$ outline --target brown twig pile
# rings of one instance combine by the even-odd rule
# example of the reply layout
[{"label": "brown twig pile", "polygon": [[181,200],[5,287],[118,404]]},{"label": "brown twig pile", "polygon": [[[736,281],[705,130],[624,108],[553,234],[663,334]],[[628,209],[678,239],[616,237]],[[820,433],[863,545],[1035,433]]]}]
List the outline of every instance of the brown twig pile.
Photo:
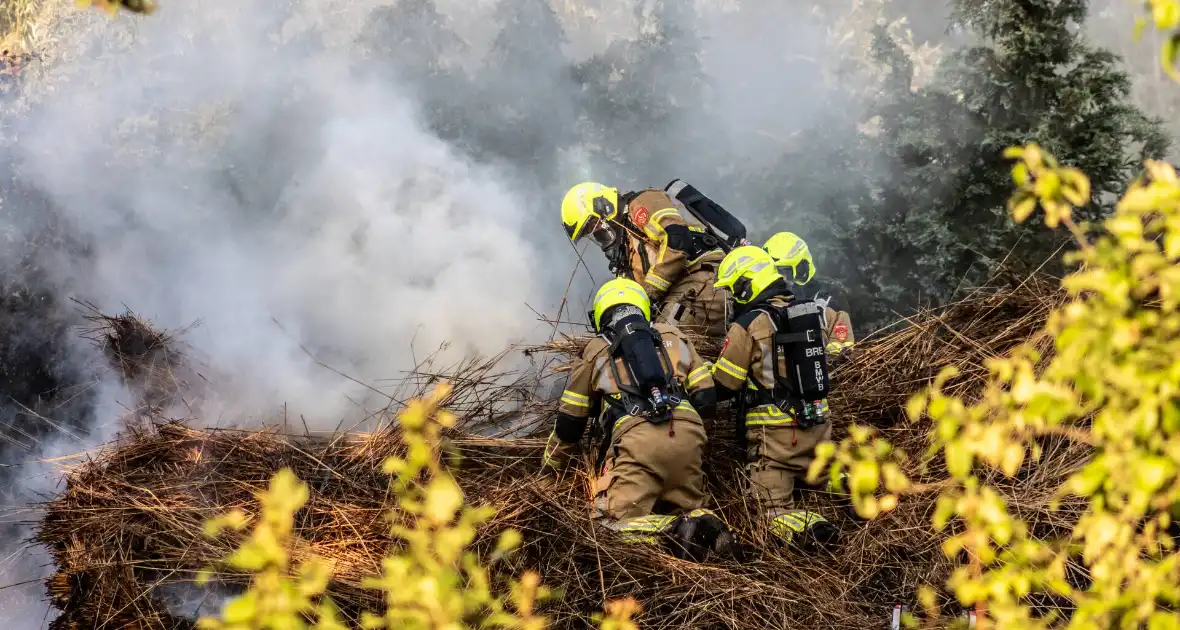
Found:
[{"label": "brown twig pile", "polygon": [[[538,569],[546,583],[564,592],[544,609],[557,628],[582,628],[607,599],[633,595],[645,606],[639,621],[643,628],[885,628],[894,604],[911,604],[920,583],[942,584],[956,565],[940,551],[941,535],[930,531],[933,495],[906,495],[896,510],[868,523],[851,518],[838,499],[815,492],[802,493],[801,500],[826,514],[843,529],[842,546],[833,553],[774,548],[743,502],[741,469],[735,457],[726,414],[719,419],[706,464],[711,493],[724,517],[737,529],[750,555],[741,562],[687,563],[647,547],[624,545],[589,521],[589,476],[575,469],[557,481],[538,476],[540,452],[554,405],[532,396],[522,380],[506,386],[493,361],[465,364],[456,372],[423,375],[415,384],[422,391],[443,377],[458,385],[451,401],[470,426],[454,433],[451,444],[460,457],[458,476],[470,502],[495,506],[500,512],[478,544],[487,547],[502,528],[513,527],[524,533],[524,548],[496,566],[500,577]],[[314,554],[336,564],[331,594],[349,616],[382,606],[377,593],[360,588],[361,577],[376,573],[391,544],[382,514],[393,507],[381,461],[399,448],[395,427],[377,433],[318,440],[269,432],[199,431],[171,423],[128,436],[120,445],[71,473],[65,492],[49,504],[37,538],[51,548],[58,569],[48,585],[61,614],[57,628],[130,627],[187,627],[174,598],[196,571],[228,553],[233,541],[202,538],[202,521],[232,507],[254,508],[253,495],[279,467],[288,466],[312,487],[310,504],[298,515],[296,556]],[[946,310],[916,315],[905,330],[866,342],[836,371],[840,394],[832,401],[840,433],[851,420],[873,424],[917,461],[926,447],[925,427],[898,420],[907,396],[927,383],[943,364],[957,364],[963,372],[950,387],[968,395],[984,375],[980,362],[1032,337],[1062,297],[1049,282],[1034,278],[1017,287],[982,290]],[[1076,517],[1071,505],[1055,513],[1048,508],[1053,491],[1088,455],[1082,447],[1059,441],[1046,443],[1042,461],[999,485],[1017,511],[1040,535],[1058,536]],[[510,398],[515,409],[509,418],[527,436],[508,439],[475,437],[469,428],[506,421],[489,402],[499,395]],[[569,337],[547,348],[573,353],[584,340]],[[945,612],[959,613],[944,591]],[[931,465],[927,476],[937,479],[939,466]],[[200,615],[216,612],[209,602]]]},{"label": "brown twig pile", "polygon": [[116,316],[105,315],[95,305],[74,300],[89,313],[83,317],[90,324],[81,334],[101,349],[107,360],[124,384],[134,394],[137,405],[125,422],[143,421],[163,412],[182,407],[187,412],[195,412],[192,403],[206,395],[207,381],[199,372],[186,344],[180,341],[180,336],[200,322],[178,331],[158,330],[151,322],[128,310]]}]

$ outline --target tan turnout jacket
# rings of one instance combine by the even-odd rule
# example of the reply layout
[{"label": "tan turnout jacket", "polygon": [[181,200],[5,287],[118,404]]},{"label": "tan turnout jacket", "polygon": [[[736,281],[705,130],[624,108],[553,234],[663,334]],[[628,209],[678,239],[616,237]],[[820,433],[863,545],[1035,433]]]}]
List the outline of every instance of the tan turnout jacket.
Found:
[{"label": "tan turnout jacket", "polygon": [[713,288],[717,267],[724,256],[722,249],[712,249],[691,259],[688,251],[670,246],[667,229],[675,224],[691,231],[700,231],[699,226],[690,225],[675,207],[670,197],[660,189],[648,189],[641,192],[628,203],[625,210],[631,222],[640,230],[642,234],[627,233],[632,278],[644,287],[658,313],[653,313],[653,320],[688,328],[694,332],[719,337],[723,336],[726,304],[724,293]]}]

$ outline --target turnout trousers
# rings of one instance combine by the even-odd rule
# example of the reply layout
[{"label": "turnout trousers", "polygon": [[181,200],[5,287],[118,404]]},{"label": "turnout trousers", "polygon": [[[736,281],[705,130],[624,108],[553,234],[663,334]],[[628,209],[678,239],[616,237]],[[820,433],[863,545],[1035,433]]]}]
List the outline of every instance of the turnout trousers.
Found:
[{"label": "turnout trousers", "polygon": [[[628,542],[654,542],[655,535],[665,531],[676,516],[700,510],[705,502],[702,454],[707,440],[704,426],[698,418],[676,418],[669,422],[654,424],[642,418],[630,416],[621,419],[615,427],[603,471],[597,481],[594,505],[596,519],[600,524],[620,532]],[[671,507],[671,514],[652,514],[658,500]]]},{"label": "turnout trousers", "polygon": [[760,512],[770,519],[770,528],[772,533],[790,543],[795,533],[800,533],[817,523],[827,521],[820,514],[795,508],[793,493],[795,486],[804,484],[807,471],[814,459],[816,445],[831,438],[832,426],[830,418],[825,424],[805,429],[791,424],[747,426],[747,470],[750,481],[748,493]]}]

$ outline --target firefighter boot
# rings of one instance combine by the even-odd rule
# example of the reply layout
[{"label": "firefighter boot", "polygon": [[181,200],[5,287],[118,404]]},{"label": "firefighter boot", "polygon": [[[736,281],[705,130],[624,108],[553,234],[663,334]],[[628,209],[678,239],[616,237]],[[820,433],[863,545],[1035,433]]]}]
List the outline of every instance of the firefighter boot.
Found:
[{"label": "firefighter boot", "polygon": [[724,522],[709,510],[699,509],[677,518],[670,529],[671,537],[669,543],[670,551],[675,557],[701,563],[712,553],[732,557],[736,552],[737,546],[733,536]]},{"label": "firefighter boot", "polygon": [[798,543],[803,547],[808,549],[821,548],[831,548],[838,544],[839,534],[839,529],[818,513],[801,510],[791,510],[772,516],[770,523],[770,532],[784,544]]},{"label": "firefighter boot", "polygon": [[839,542],[839,529],[829,521],[825,520],[811,524],[806,530],[809,537],[807,544],[812,544],[824,549],[831,549],[837,546]]}]

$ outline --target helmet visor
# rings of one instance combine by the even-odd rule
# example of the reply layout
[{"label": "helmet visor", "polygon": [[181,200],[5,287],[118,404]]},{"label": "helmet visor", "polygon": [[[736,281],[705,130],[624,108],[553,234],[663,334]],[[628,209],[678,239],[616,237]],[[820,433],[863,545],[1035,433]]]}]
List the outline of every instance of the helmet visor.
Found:
[{"label": "helmet visor", "polygon": [[797,264],[793,271],[795,285],[803,285],[810,281],[813,274],[812,268],[808,260],[804,259]]}]

